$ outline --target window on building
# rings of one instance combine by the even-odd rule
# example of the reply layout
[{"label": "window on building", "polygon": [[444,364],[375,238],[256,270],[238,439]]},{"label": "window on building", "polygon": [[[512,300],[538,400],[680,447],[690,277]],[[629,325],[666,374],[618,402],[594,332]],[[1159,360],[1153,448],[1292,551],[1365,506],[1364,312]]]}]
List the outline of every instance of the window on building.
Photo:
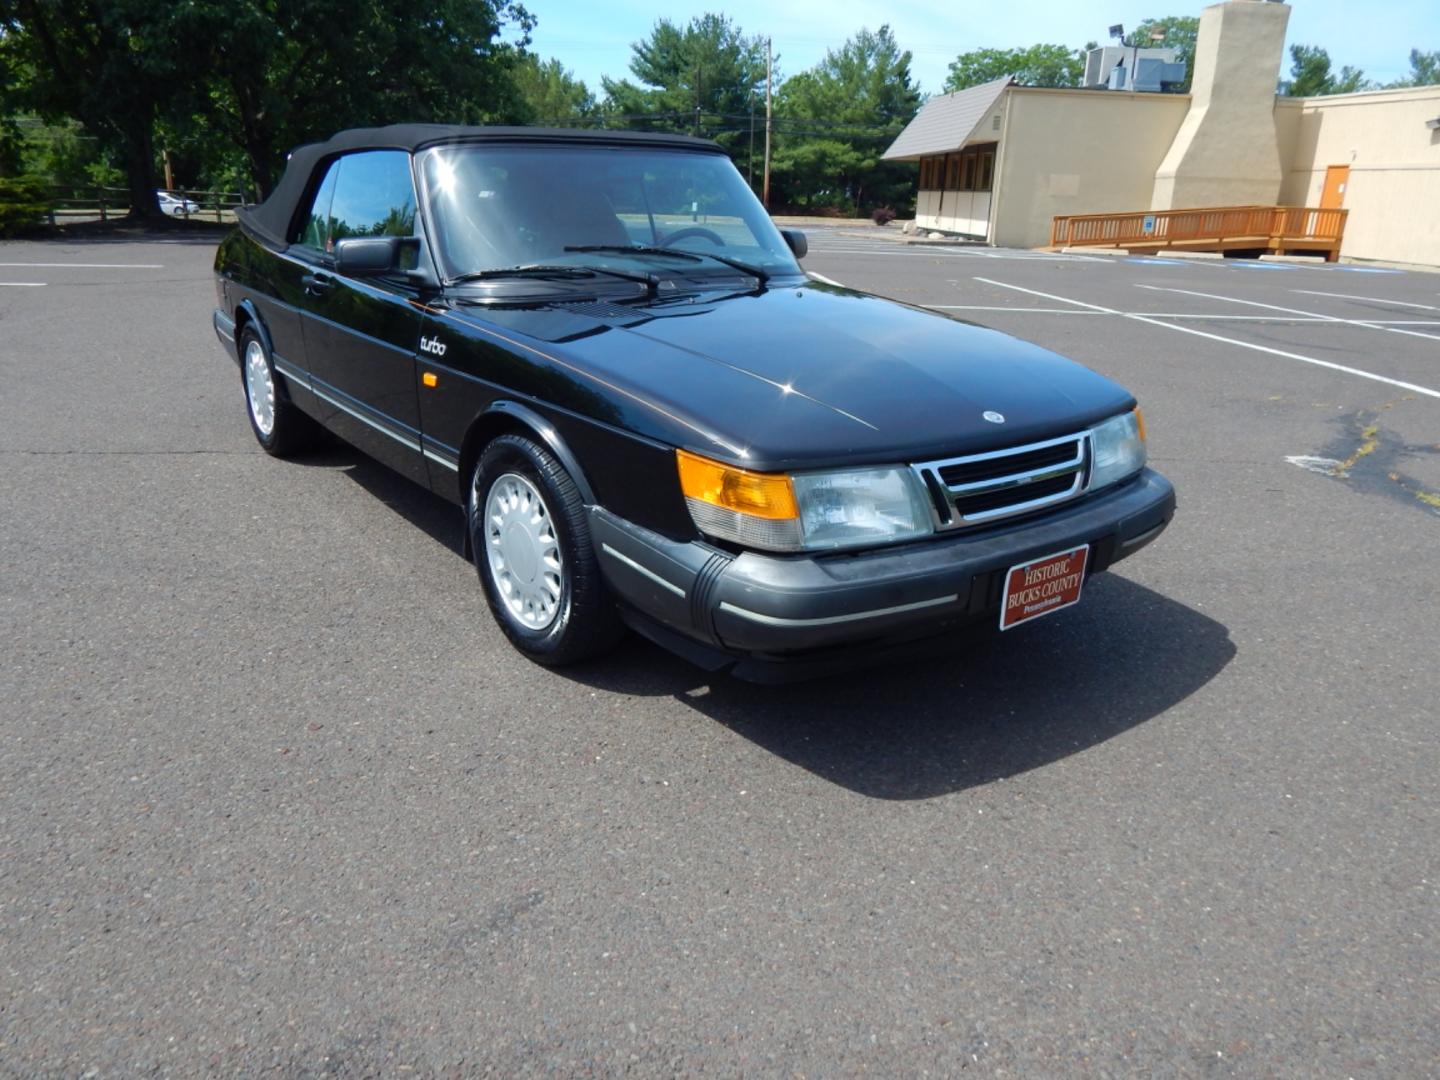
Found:
[{"label": "window on building", "polygon": [[975,189],[975,156],[971,154],[964,154],[961,159],[961,173],[960,190],[971,191]]},{"label": "window on building", "polygon": [[994,151],[981,153],[978,157],[978,173],[976,183],[976,189],[980,191],[991,191],[993,182]]}]

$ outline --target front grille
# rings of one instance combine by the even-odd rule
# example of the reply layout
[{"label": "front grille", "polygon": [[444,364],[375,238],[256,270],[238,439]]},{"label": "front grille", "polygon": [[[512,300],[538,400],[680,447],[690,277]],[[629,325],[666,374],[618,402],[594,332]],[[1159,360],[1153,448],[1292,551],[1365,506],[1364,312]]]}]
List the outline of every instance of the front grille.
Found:
[{"label": "front grille", "polygon": [[1003,450],[913,465],[935,501],[937,526],[945,530],[977,525],[1032,512],[1077,496],[1085,490],[1089,466],[1089,440],[1086,432]]}]

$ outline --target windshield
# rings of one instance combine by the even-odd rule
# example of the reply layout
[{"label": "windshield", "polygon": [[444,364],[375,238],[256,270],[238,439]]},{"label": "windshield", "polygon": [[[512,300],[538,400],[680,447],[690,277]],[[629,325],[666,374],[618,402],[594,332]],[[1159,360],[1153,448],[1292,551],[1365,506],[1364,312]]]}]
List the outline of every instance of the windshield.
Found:
[{"label": "windshield", "polygon": [[[685,276],[720,275],[734,279],[737,269],[719,260],[728,259],[771,274],[800,274],[800,270],[777,228],[724,154],[651,148],[572,144],[540,146],[489,144],[437,147],[422,156],[420,172],[446,280],[489,271],[542,264],[548,266],[603,266]],[[617,250],[637,247],[664,249],[650,252]]]}]

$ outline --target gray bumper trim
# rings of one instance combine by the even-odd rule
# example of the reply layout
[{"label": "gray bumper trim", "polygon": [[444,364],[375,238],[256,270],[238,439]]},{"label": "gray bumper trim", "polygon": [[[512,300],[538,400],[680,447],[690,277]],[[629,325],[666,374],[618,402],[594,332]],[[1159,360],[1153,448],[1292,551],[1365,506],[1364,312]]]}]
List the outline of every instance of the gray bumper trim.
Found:
[{"label": "gray bumper trim", "polygon": [[219,340],[227,355],[238,364],[239,356],[235,336],[235,322],[222,309],[213,309],[212,318],[212,325]]},{"label": "gray bumper trim", "polygon": [[888,607],[815,618],[791,618],[768,615],[748,610],[725,601],[719,603],[718,609],[747,620],[769,626],[784,627],[812,627],[836,625],[851,622],[871,619],[955,603],[961,599],[957,593],[946,596]]},{"label": "gray bumper trim", "polygon": [[672,583],[634,559],[617,550],[609,544],[601,542],[601,550],[646,578],[683,599],[687,595],[685,590]]}]

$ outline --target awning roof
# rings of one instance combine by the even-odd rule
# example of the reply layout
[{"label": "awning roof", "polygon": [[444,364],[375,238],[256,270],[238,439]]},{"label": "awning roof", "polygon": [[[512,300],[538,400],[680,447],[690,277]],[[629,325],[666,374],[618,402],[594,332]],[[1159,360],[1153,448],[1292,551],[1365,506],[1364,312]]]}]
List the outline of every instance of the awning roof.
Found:
[{"label": "awning roof", "polygon": [[931,97],[883,155],[884,160],[916,159],[922,156],[953,151],[963,146],[995,104],[1004,90],[1014,82],[1013,76],[1006,77],[951,93]]}]

